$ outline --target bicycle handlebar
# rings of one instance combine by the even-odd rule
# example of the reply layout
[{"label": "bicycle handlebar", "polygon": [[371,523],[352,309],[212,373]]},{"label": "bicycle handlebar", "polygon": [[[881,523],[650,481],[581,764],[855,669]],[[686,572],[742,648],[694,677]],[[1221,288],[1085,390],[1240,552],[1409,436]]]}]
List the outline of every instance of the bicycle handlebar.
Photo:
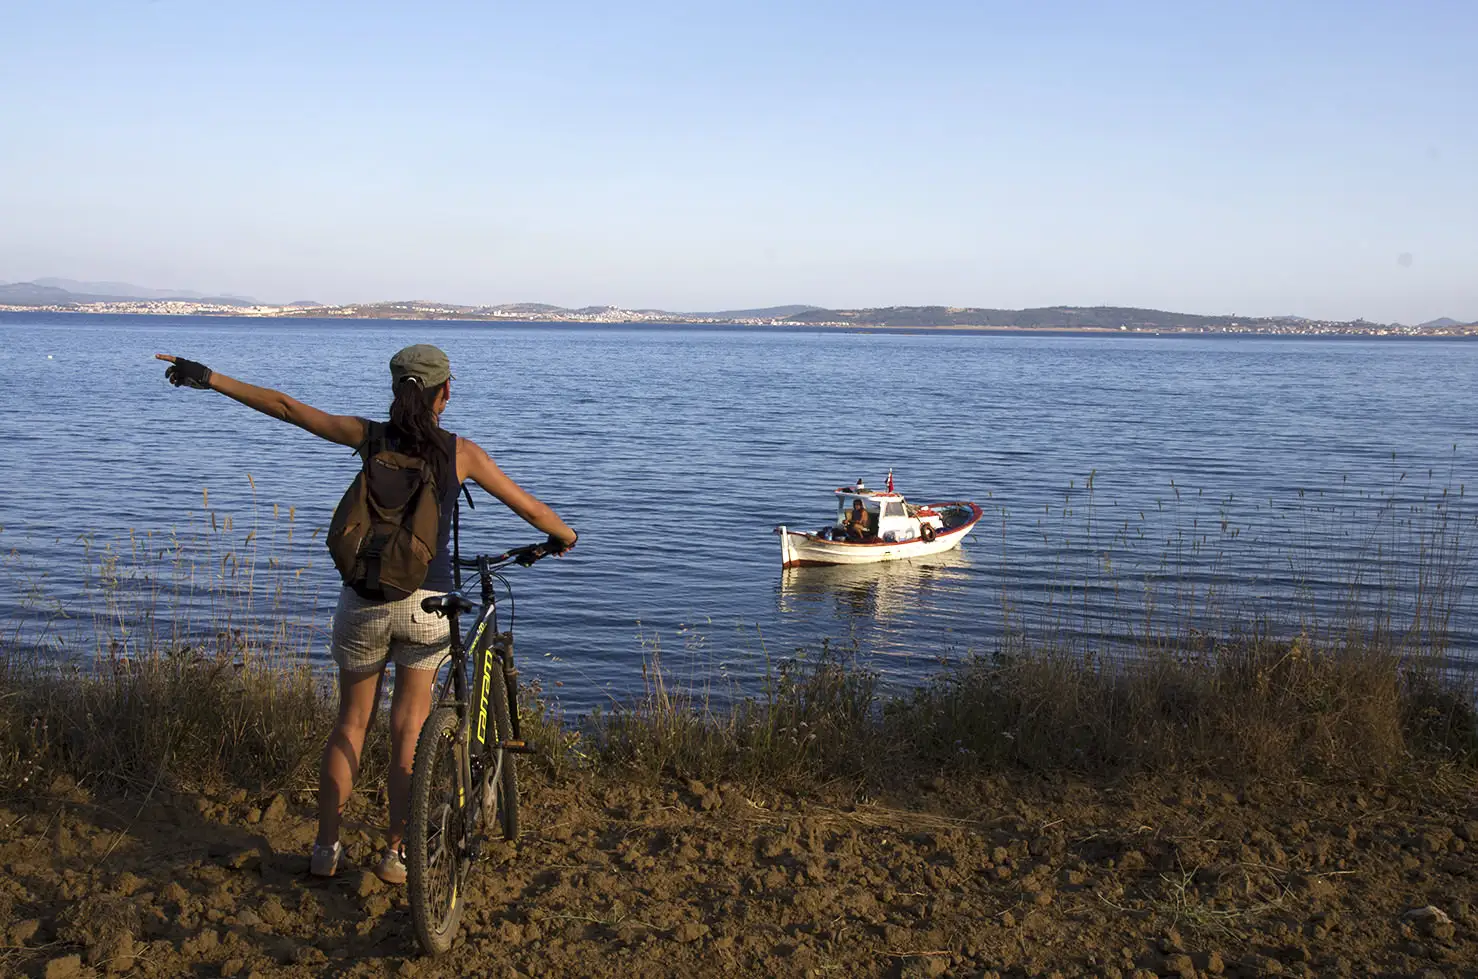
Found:
[{"label": "bicycle handlebar", "polygon": [[[568,548],[554,549],[550,540],[540,543],[513,548],[498,555],[456,559],[455,563],[462,568],[480,571],[485,568],[490,571],[510,563],[515,563],[526,567],[551,554],[563,553]],[[451,591],[444,594],[433,595],[424,599],[421,604],[422,609],[429,613],[447,615],[454,612],[459,614],[475,610],[476,606],[459,592]]]},{"label": "bicycle handlebar", "polygon": [[552,554],[563,553],[565,549],[556,550],[548,540],[540,543],[513,548],[496,556],[460,559],[456,562],[458,566],[466,569],[479,570],[485,561],[489,567],[499,567],[511,562],[527,567]]}]

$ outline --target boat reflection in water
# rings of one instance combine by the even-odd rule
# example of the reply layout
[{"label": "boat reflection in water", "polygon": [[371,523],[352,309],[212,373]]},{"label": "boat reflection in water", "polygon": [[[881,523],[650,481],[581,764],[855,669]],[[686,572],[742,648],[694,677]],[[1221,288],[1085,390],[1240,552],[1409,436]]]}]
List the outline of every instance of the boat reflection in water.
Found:
[{"label": "boat reflection in water", "polygon": [[963,550],[955,549],[931,555],[879,564],[787,568],[783,571],[777,595],[780,612],[808,617],[831,615],[844,622],[865,618],[880,624],[902,625],[921,622],[933,612],[943,611],[951,598],[965,595],[972,562]]}]

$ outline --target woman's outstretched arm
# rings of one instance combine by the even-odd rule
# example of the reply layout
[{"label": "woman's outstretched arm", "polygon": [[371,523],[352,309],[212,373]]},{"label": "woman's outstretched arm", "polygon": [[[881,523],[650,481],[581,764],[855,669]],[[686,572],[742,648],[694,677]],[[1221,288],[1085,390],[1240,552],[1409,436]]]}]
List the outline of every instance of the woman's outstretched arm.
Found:
[{"label": "woman's outstretched arm", "polygon": [[330,414],[296,400],[278,391],[253,385],[210,370],[197,363],[170,355],[156,354],[156,358],[176,365],[167,371],[167,377],[177,386],[203,387],[219,392],[246,406],[270,416],[295,425],[325,440],[352,447],[361,445],[367,434],[365,420],[355,416]]},{"label": "woman's outstretched arm", "polygon": [[574,546],[577,536],[549,507],[520,487],[500,469],[478,444],[466,438],[459,438],[457,446],[457,462],[459,478],[469,478],[506,505],[517,515],[567,549]]}]

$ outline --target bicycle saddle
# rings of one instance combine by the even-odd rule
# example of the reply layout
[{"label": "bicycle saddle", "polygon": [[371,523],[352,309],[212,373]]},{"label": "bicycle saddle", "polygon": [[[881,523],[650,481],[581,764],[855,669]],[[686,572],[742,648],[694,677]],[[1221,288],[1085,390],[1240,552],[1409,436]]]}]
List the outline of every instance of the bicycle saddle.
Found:
[{"label": "bicycle saddle", "polygon": [[444,615],[474,611],[478,606],[457,592],[449,592],[444,594],[427,597],[421,603],[421,607],[425,612]]}]

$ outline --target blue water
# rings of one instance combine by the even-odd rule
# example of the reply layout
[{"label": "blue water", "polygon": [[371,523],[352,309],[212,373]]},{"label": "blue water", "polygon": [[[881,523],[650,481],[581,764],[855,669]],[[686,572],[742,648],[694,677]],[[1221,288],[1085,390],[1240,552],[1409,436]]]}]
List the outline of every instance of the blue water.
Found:
[{"label": "blue water", "polygon": [[[582,536],[573,556],[514,573],[523,667],[574,710],[641,690],[643,658],[659,652],[670,669],[706,680],[745,684],[772,660],[829,642],[855,649],[899,683],[918,679],[943,659],[996,650],[1013,627],[1081,645],[1115,645],[1186,626],[1226,632],[1251,613],[1272,613],[1288,628],[1336,620],[1351,594],[1404,630],[1421,611],[1449,612],[1444,639],[1462,657],[1476,646],[1469,552],[1478,535],[1464,489],[1478,471],[1478,343],[1455,341],[985,335],[178,318],[0,314],[0,468],[4,474],[0,623],[18,640],[60,645],[126,628],[99,584],[120,573],[131,604],[122,619],[145,605],[197,632],[249,614],[203,598],[212,577],[250,596],[252,616],[293,622],[292,640],[322,659],[337,580],[315,531],[357,469],[353,454],[210,393],[169,388],[154,352],[176,353],[335,412],[384,417],[390,354],[409,342],[434,342],[449,352],[456,377],[445,425],[481,443],[514,479],[555,508]],[[880,484],[890,466],[911,501],[975,499],[988,515],[962,551],[917,564],[780,573],[775,524],[817,528],[833,515],[832,488],[861,476]],[[539,536],[490,499],[464,518],[464,544],[492,551]],[[172,532],[191,560],[161,557]]]}]

